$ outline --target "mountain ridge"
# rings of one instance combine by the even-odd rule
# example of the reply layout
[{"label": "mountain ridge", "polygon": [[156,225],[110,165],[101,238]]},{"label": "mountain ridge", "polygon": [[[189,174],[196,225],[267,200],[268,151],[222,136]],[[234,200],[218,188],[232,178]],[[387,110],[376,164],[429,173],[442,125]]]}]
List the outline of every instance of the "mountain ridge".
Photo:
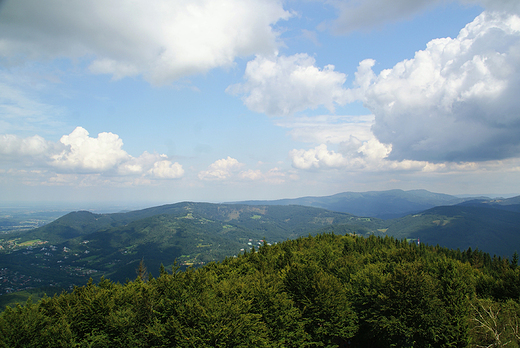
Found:
[{"label": "mountain ridge", "polygon": [[[47,225],[30,231],[10,234],[11,240],[0,240],[0,269],[10,269],[5,279],[22,279],[15,274],[24,274],[23,286],[35,286],[41,282],[53,286],[59,284],[66,287],[91,277],[98,279],[103,275],[117,281],[134,278],[138,262],[144,258],[151,271],[157,273],[161,265],[170,266],[176,262],[184,267],[201,265],[252,250],[265,243],[273,243],[326,232],[364,236],[391,236],[399,239],[464,250],[469,247],[500,256],[510,257],[520,244],[520,212],[516,211],[518,197],[503,200],[482,200],[464,201],[458,204],[437,206],[398,218],[384,220],[372,217],[361,217],[347,213],[300,205],[261,205],[185,202],[164,205],[123,213],[97,214],[86,211],[71,212]],[[388,198],[401,195],[418,197],[419,202],[431,194],[427,191],[418,190],[411,193],[402,191],[385,192]],[[7,289],[20,289],[22,281],[0,284],[0,293]],[[442,195],[441,200],[452,199]]]},{"label": "mountain ridge", "polygon": [[401,217],[441,205],[452,205],[461,203],[471,198],[462,198],[446,194],[439,193],[435,193],[422,189],[412,190],[406,191],[398,189],[393,190],[358,192],[344,192],[326,196],[309,196],[291,199],[267,200],[256,200],[232,202],[238,204],[263,205],[285,205],[292,204],[316,207],[334,211],[349,213],[358,216],[369,216],[386,220]]}]

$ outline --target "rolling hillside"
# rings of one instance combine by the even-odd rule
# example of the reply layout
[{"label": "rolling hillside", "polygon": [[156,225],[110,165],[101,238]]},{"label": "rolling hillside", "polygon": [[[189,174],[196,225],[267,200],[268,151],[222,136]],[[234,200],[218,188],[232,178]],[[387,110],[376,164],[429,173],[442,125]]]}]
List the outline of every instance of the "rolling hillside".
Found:
[{"label": "rolling hillside", "polygon": [[5,279],[18,279],[0,284],[0,292],[40,286],[58,286],[67,287],[71,284],[80,284],[90,277],[97,279],[103,275],[117,281],[123,282],[127,279],[134,279],[139,261],[143,258],[150,271],[156,275],[161,265],[170,266],[176,261],[182,266],[199,265],[233,256],[263,244],[265,239],[269,244],[308,235],[326,226],[337,224],[347,224],[354,230],[374,231],[382,226],[383,220],[358,217],[348,214],[301,206],[251,206],[184,202],[125,213],[109,214],[94,214],[82,211],[70,213],[48,225],[22,234],[12,234],[9,241],[3,241],[3,249],[0,253],[0,268],[7,268],[10,273],[5,275]]},{"label": "rolling hillside", "polygon": [[123,213],[109,214],[95,214],[83,211],[70,213],[43,227],[19,234],[12,233],[0,241],[0,268],[3,281],[0,285],[0,293],[47,286],[67,288],[73,284],[82,284],[90,277],[97,279],[103,276],[122,282],[135,277],[140,260],[144,259],[146,266],[156,276],[162,264],[169,267],[176,261],[181,267],[198,266],[241,254],[266,243],[272,244],[290,239],[326,232],[364,236],[390,236],[416,243],[434,245],[463,250],[468,248],[479,249],[492,255],[511,257],[520,244],[520,213],[514,210],[517,198],[496,202],[466,202],[462,204],[439,206],[399,218],[384,220],[305,206],[289,205],[265,205],[219,204],[185,202]]}]

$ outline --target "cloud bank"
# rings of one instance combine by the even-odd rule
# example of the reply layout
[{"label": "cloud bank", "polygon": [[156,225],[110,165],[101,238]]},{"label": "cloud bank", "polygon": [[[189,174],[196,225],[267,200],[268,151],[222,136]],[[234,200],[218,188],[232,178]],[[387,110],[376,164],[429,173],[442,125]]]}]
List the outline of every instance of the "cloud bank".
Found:
[{"label": "cloud bank", "polygon": [[274,24],[291,16],[278,0],[225,0],[219,1],[207,0],[149,1],[139,0],[130,2],[119,0],[107,2],[102,0],[84,1],[69,1],[51,0],[43,2],[36,0],[6,0],[0,13],[0,58],[6,64],[18,64],[26,61],[61,58],[86,58],[89,62],[89,68],[93,73],[110,74],[116,79],[142,74],[147,81],[157,85],[167,84],[181,77],[205,72],[213,68],[232,65],[236,57],[257,54],[271,54],[276,51],[278,34],[273,28]]},{"label": "cloud bank", "polygon": [[122,149],[123,142],[118,135],[108,132],[101,132],[96,138],[90,137],[88,131],[81,127],[77,127],[74,131],[67,135],[62,136],[59,142],[55,143],[48,141],[37,135],[31,137],[23,138],[8,134],[0,135],[0,158],[12,168],[22,168],[27,165],[40,170],[56,173],[63,177],[72,175],[82,175],[86,174],[103,175],[108,177],[125,176],[140,176],[152,179],[176,179],[184,176],[184,170],[179,163],[170,161],[166,155],[152,154],[145,152],[140,157],[133,157]]},{"label": "cloud bank", "polygon": [[456,38],[444,38],[430,41],[425,50],[416,52],[414,59],[403,61],[375,76],[372,72],[368,72],[373,82],[364,90],[363,103],[375,116],[375,123],[371,130],[382,143],[393,144],[389,159],[401,160],[405,159],[435,162],[450,161],[486,161],[520,156],[520,100],[517,95],[520,85],[520,17],[498,12],[484,12],[462,30]]},{"label": "cloud bank", "polygon": [[[302,169],[319,168],[337,168],[355,165],[356,161],[328,149],[325,144],[347,142],[352,135],[366,145],[370,139],[380,144],[379,148],[388,149],[380,159],[402,164],[406,161],[437,164],[449,162],[460,163],[491,161],[520,157],[520,99],[517,94],[520,89],[520,16],[513,13],[485,11],[462,29],[456,38],[441,38],[430,41],[424,50],[417,51],[414,58],[402,61],[376,75],[372,69],[376,61],[369,59],[360,62],[352,88],[345,88],[346,75],[334,70],[334,66],[316,67],[314,59],[306,54],[298,54],[291,56],[258,56],[248,63],[244,76],[245,83],[230,86],[227,92],[243,95],[244,104],[251,110],[273,116],[291,116],[307,109],[314,109],[323,106],[333,113],[336,106],[359,100],[373,113],[375,121],[368,135],[364,132],[356,136],[354,128],[365,129],[364,125],[324,124],[311,131],[304,125],[283,121],[277,124],[292,129],[289,133],[296,139],[321,145],[309,150],[293,150],[290,155],[294,167]],[[395,11],[403,15],[431,5],[421,0],[408,8],[409,0],[399,1]],[[483,2],[488,8],[514,11],[520,10],[518,3],[509,1]],[[350,6],[351,2],[343,2],[337,6]],[[364,3],[355,3],[359,8],[365,7]],[[391,17],[395,15],[391,11],[386,14]]]},{"label": "cloud bank", "polygon": [[234,183],[247,181],[264,182],[272,184],[281,184],[285,182],[287,177],[293,178],[278,167],[272,168],[264,172],[258,169],[239,170],[245,166],[245,164],[241,163],[236,159],[229,156],[227,158],[221,159],[216,161],[209,166],[207,170],[199,172],[198,177],[200,180],[207,181],[222,181],[229,180]]},{"label": "cloud bank", "polygon": [[43,137],[36,135],[31,137],[23,138],[10,134],[0,135],[0,154],[5,158],[16,158],[28,156],[34,157],[43,156],[49,152],[50,148],[55,148],[55,146],[52,142],[46,141]]}]

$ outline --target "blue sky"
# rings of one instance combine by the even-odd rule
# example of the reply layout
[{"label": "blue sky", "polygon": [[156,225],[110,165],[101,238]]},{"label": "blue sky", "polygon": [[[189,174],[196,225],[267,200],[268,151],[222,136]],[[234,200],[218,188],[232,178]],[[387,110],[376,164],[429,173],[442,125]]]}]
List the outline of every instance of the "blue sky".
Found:
[{"label": "blue sky", "polygon": [[451,194],[520,194],[520,4],[511,0],[421,1],[346,0],[314,1],[238,0],[114,1],[0,0],[0,202],[5,205],[19,202],[92,204],[96,202],[135,204],[160,204],[187,200],[219,202],[252,199],[278,199],[352,191],[424,189]]}]

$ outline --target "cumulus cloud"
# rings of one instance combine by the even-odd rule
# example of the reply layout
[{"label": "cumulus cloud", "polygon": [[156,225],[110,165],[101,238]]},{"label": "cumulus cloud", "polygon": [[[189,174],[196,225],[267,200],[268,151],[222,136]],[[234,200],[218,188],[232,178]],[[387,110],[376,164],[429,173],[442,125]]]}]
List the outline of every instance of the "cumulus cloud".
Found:
[{"label": "cumulus cloud", "polygon": [[[421,171],[425,172],[444,171],[448,168],[453,168],[454,165],[443,163],[436,164],[425,161],[404,160],[398,161],[388,159],[388,155],[391,151],[391,146],[383,144],[373,137],[367,141],[362,141],[352,135],[349,140],[339,144],[338,151],[329,150],[327,144],[322,144],[308,150],[292,150],[289,154],[294,168],[303,170],[334,169],[349,171],[376,172],[385,171]],[[461,166],[467,167],[469,164],[467,163]]]},{"label": "cumulus cloud", "polygon": [[247,179],[255,181],[261,180],[264,178],[264,174],[260,171],[262,170],[257,170],[249,169],[249,170],[241,172],[239,175],[242,179]]},{"label": "cumulus cloud", "polygon": [[469,4],[475,4],[480,5],[491,11],[504,11],[504,12],[520,14],[520,3],[515,0],[461,0],[462,3]]},{"label": "cumulus cloud", "polygon": [[244,165],[235,159],[228,156],[226,159],[221,159],[216,161],[209,166],[208,170],[199,172],[198,177],[202,180],[221,180],[229,178],[231,176]]},{"label": "cumulus cloud", "polygon": [[121,163],[117,166],[117,170],[118,174],[123,175],[134,175],[141,174],[152,168],[157,161],[161,161],[166,159],[166,155],[151,154],[146,151],[138,157],[133,157],[129,156],[127,160]]},{"label": "cumulus cloud", "polygon": [[276,56],[270,57],[258,56],[253,60],[248,62],[244,77],[246,82],[228,87],[227,92],[237,95],[244,95],[243,100],[246,106],[251,110],[273,116],[288,115],[307,109],[314,109],[320,106],[325,106],[328,110],[333,111],[336,105],[342,105],[354,99],[350,91],[342,87],[346,80],[346,74],[335,71],[333,65],[328,65],[321,69],[315,66],[315,59],[305,54],[297,54],[292,56]]},{"label": "cumulus cloud", "polygon": [[77,127],[71,134],[62,136],[60,142],[65,145],[67,149],[58,154],[52,156],[52,164],[59,167],[69,169],[75,169],[91,171],[105,171],[114,167],[120,163],[131,158],[122,148],[123,143],[118,135],[108,132],[99,133],[97,138],[89,137],[88,131],[81,127]]},{"label": "cumulus cloud", "polygon": [[127,160],[117,166],[117,173],[121,175],[138,175],[142,174],[149,177],[161,179],[174,179],[182,177],[184,174],[184,169],[179,163],[170,161],[166,155],[152,154],[146,151],[138,157],[131,157]]},{"label": "cumulus cloud", "polygon": [[97,137],[90,137],[88,131],[81,127],[77,127],[74,131],[61,137],[60,141],[56,143],[49,141],[38,135],[24,138],[8,134],[0,135],[0,158],[10,160],[7,165],[11,166],[22,165],[33,165],[36,160],[46,171],[55,173],[54,183],[59,183],[79,177],[85,182],[85,177],[89,177],[88,182],[92,182],[93,177],[97,183],[125,177],[137,177],[154,179],[175,179],[184,176],[184,171],[181,165],[168,159],[167,155],[151,154],[145,151],[141,156],[137,157],[132,156],[122,149],[123,143],[118,135],[108,132],[99,133]]},{"label": "cumulus cloud", "polygon": [[403,61],[375,76],[370,70],[364,69],[356,78],[360,81],[364,105],[375,114],[375,123],[371,130],[381,142],[393,145],[389,158],[397,160],[414,160],[435,162],[452,161],[481,161],[507,158],[520,156],[520,100],[517,95],[520,85],[520,16],[496,12],[484,12],[462,30],[456,38],[443,38],[430,41],[425,50],[418,51],[413,59]]},{"label": "cumulus cloud", "polygon": [[289,155],[290,155],[294,167],[300,169],[323,168],[338,168],[345,167],[348,163],[348,159],[341,154],[328,150],[327,145],[321,144],[313,149],[307,150],[292,150]]},{"label": "cumulus cloud", "polygon": [[[370,129],[374,122],[374,115],[352,116],[339,116],[323,115],[314,117],[298,117],[281,120],[277,125],[288,128],[293,128],[289,132],[295,140],[319,145],[307,150],[303,149],[293,149],[289,154],[293,167],[297,169],[309,170],[328,169],[339,169],[351,171],[406,170],[424,170],[428,167],[432,170],[437,170],[441,167],[435,165],[431,166],[428,162],[407,160],[401,161],[392,161],[387,158],[393,147],[379,142],[372,133]],[[262,172],[250,170],[247,174],[256,179],[262,179]],[[329,149],[331,145],[337,147],[336,151]]]},{"label": "cumulus cloud", "polygon": [[120,0],[107,2],[101,0],[85,1],[69,1],[51,0],[44,2],[33,0],[6,0],[0,13],[0,56],[12,64],[35,59],[73,58],[84,57],[91,59],[90,70],[95,73],[110,74],[116,79],[141,74],[149,81],[158,85],[168,83],[183,76],[204,72],[216,67],[230,66],[238,56],[246,56],[254,54],[270,54],[276,51],[278,34],[273,28],[274,24],[291,16],[283,7],[280,0],[187,0],[173,1],[163,0],[147,1],[141,0],[129,2]]},{"label": "cumulus cloud", "polygon": [[182,177],[184,173],[182,166],[178,163],[173,163],[168,160],[163,160],[154,163],[153,167],[149,171],[150,174],[158,178],[169,179],[173,179]]}]

